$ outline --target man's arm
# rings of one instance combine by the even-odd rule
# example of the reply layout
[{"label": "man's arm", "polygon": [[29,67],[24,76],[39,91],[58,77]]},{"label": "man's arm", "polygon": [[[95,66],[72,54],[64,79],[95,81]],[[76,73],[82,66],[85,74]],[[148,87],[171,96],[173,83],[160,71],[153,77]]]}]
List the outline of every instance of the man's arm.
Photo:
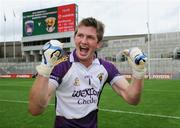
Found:
[{"label": "man's arm", "polygon": [[55,89],[53,86],[48,85],[48,80],[49,78],[39,75],[38,75],[33,85],[29,95],[29,104],[28,109],[31,114],[35,116],[40,114],[43,113],[43,112],[47,106],[51,98],[54,93]]},{"label": "man's arm", "polygon": [[56,62],[61,58],[63,54],[63,49],[62,51],[63,45],[63,44],[57,40],[51,40],[45,44],[42,49],[42,61],[40,65],[36,66],[36,69],[38,73],[38,75],[34,83],[30,92],[29,99],[29,104],[28,108],[29,112],[33,115],[38,115],[42,113],[47,106],[55,90],[55,86],[48,85],[49,77],[52,70]]},{"label": "man's arm", "polygon": [[124,100],[128,102],[129,104],[136,105],[138,104],[140,100],[141,94],[143,88],[144,80],[142,79],[137,79],[133,77],[132,76],[131,83],[130,83],[124,78],[122,78],[118,81],[113,84],[112,87],[115,92],[117,92],[118,95],[122,96]]},{"label": "man's arm", "polygon": [[126,100],[129,104],[133,104],[135,105],[139,103],[143,86],[144,82],[144,76],[146,72],[145,64],[147,59],[147,57],[142,52],[139,48],[135,47],[133,48],[124,50],[122,54],[126,56],[128,60],[130,67],[131,65],[132,71],[132,77],[130,85],[129,82],[124,78],[122,78],[114,83],[112,86],[114,90]]}]

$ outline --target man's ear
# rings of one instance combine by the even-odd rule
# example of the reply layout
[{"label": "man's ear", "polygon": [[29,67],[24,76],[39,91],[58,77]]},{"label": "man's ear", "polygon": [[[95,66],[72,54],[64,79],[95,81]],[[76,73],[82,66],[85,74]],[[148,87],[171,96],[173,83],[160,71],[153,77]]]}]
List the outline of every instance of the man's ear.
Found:
[{"label": "man's ear", "polygon": [[98,42],[97,48],[101,48],[102,46],[102,42],[100,42],[102,41]]}]

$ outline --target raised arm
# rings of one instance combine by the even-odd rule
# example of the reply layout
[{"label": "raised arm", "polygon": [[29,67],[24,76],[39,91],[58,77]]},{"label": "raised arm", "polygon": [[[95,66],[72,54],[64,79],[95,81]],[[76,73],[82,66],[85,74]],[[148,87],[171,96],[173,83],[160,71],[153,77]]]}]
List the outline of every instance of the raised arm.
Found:
[{"label": "raised arm", "polygon": [[115,92],[117,92],[118,95],[122,96],[124,100],[128,102],[129,104],[136,105],[138,104],[140,100],[141,94],[143,87],[144,82],[143,79],[137,79],[133,77],[132,78],[130,83],[124,78],[122,78],[118,81],[113,84],[112,87]]},{"label": "raised arm", "polygon": [[33,85],[29,95],[29,104],[28,108],[29,112],[33,115],[38,115],[42,113],[44,113],[43,112],[47,106],[51,98],[55,91],[55,86],[49,85],[49,76],[56,62],[61,58],[63,50],[62,51],[63,44],[60,42],[56,40],[51,40],[44,45],[42,50],[43,54],[42,56],[42,60],[41,64],[36,67],[36,69],[38,73],[38,75]]},{"label": "raised arm", "polygon": [[48,78],[41,75],[38,75],[34,83],[30,92],[29,99],[29,104],[28,109],[31,114],[35,116],[35,115],[39,115],[39,114],[43,113],[43,112],[47,106],[51,98],[54,93],[55,89],[53,86],[49,85],[48,84]]},{"label": "raised arm", "polygon": [[146,60],[147,60],[146,56],[142,53],[140,49],[136,47],[136,48],[129,49],[125,50],[123,54],[127,57],[129,63],[132,68],[132,78],[130,82],[129,82],[124,78],[122,78],[115,82],[112,86],[112,87],[116,93],[117,92],[120,96],[122,96],[124,100],[128,102],[130,104],[137,105],[139,103],[144,83],[144,76],[146,71],[145,64]]}]

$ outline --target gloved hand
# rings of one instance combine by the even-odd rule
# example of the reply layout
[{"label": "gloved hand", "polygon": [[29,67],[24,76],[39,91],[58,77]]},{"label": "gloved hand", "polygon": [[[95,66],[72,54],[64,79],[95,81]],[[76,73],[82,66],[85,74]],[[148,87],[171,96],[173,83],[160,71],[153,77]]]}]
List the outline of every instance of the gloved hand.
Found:
[{"label": "gloved hand", "polygon": [[127,57],[129,63],[132,67],[132,76],[138,79],[140,79],[144,78],[144,76],[146,72],[145,64],[147,60],[147,56],[145,55],[144,54],[138,47],[132,47],[134,48],[126,49],[121,53]]},{"label": "gloved hand", "polygon": [[40,65],[36,66],[36,69],[38,73],[39,74],[45,77],[49,77],[50,74],[54,66],[54,65],[57,61],[58,60],[61,58],[64,53],[63,48],[62,50],[63,46],[63,43],[62,43],[57,40],[51,40],[45,44],[42,49],[42,60]]}]

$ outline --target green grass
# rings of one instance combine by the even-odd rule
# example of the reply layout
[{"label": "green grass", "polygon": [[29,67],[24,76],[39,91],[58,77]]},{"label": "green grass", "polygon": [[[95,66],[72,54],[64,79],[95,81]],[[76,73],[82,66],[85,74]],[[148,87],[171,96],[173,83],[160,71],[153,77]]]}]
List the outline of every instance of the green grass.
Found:
[{"label": "green grass", "polygon": [[[100,103],[99,108],[100,106],[98,121],[99,128],[179,128],[180,126],[180,80],[145,80],[144,91],[143,89],[142,98],[140,104],[136,106],[129,105],[113,92],[110,86],[105,87],[101,96]],[[49,105],[45,112],[41,116],[35,117],[31,116],[27,111],[28,95],[30,89],[34,80],[35,79],[0,79],[0,128],[53,128],[54,118],[55,114],[53,105]],[[104,109],[109,110],[104,112]],[[53,101],[50,103],[53,104]]]}]

